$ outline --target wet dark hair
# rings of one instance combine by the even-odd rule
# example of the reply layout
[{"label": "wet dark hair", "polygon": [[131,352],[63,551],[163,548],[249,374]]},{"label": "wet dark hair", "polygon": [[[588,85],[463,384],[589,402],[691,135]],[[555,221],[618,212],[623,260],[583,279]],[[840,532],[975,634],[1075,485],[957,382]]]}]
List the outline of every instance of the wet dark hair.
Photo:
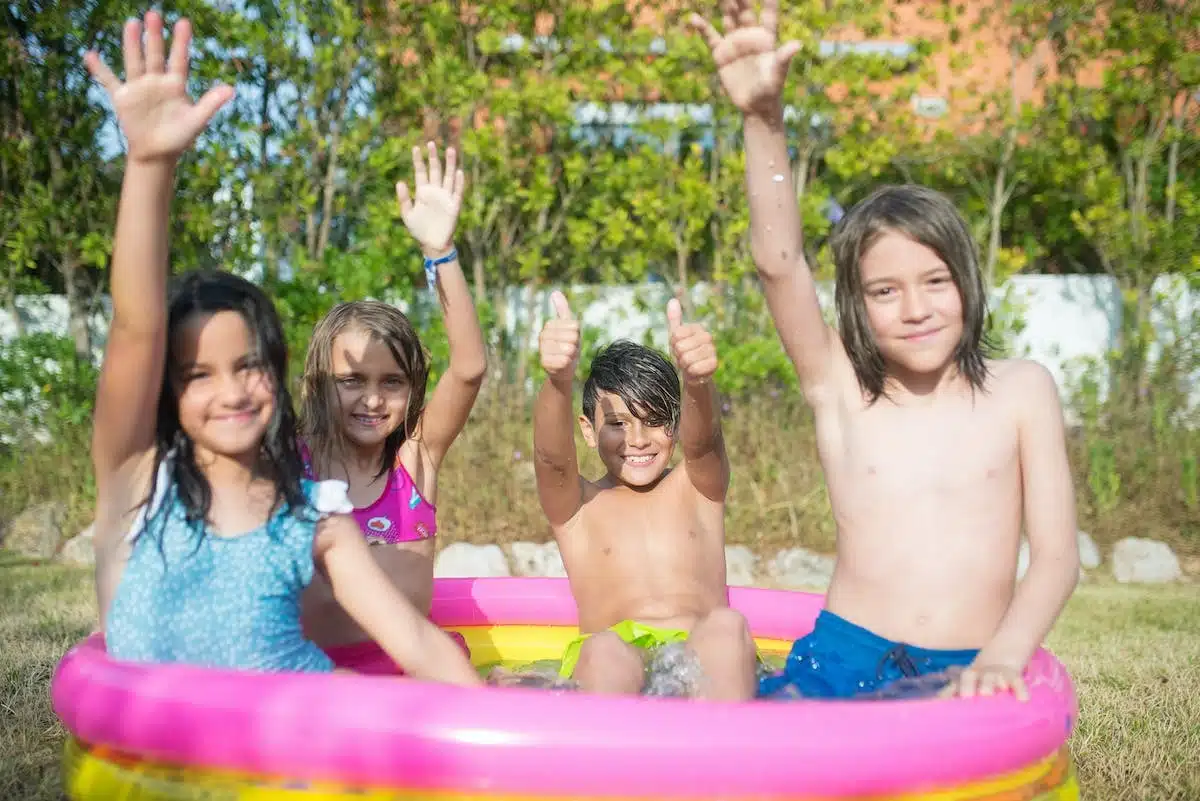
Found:
[{"label": "wet dark hair", "polygon": [[[304,513],[309,507],[302,488],[303,467],[298,448],[296,419],[287,385],[287,346],[280,321],[272,302],[259,287],[231,273],[220,271],[197,271],[180,275],[168,291],[166,358],[157,410],[155,463],[147,503],[154,498],[158,468],[171,450],[175,451],[170,466],[172,491],[178,498],[193,529],[202,531],[211,507],[213,489],[195,461],[194,444],[181,427],[173,379],[173,367],[176,363],[175,334],[194,315],[232,311],[241,315],[249,330],[264,371],[271,382],[275,399],[274,410],[261,444],[257,470],[275,483],[275,508]],[[165,512],[170,503],[164,503],[157,513]]]},{"label": "wet dark hair", "polygon": [[398,308],[379,301],[355,301],[338,304],[317,324],[307,351],[301,393],[301,426],[309,445],[324,464],[346,453],[346,439],[341,426],[333,366],[333,343],[339,335],[348,330],[361,330],[385,345],[408,380],[410,392],[405,423],[386,436],[377,478],[394,468],[399,448],[415,429],[423,413],[429,370],[428,357],[410,320]]},{"label": "wet dark hair", "polygon": [[835,296],[840,332],[859,384],[873,402],[886,393],[886,366],[871,329],[866,308],[861,270],[861,259],[883,234],[892,232],[904,235],[936,252],[948,268],[961,297],[963,316],[962,336],[953,354],[958,369],[973,389],[983,390],[988,373],[985,359],[995,350],[985,333],[988,316],[987,300],[976,245],[964,219],[949,199],[937,191],[918,185],[883,186],[853,207],[837,225],[830,238],[836,274]]},{"label": "wet dark hair", "polygon": [[680,418],[681,400],[681,389],[678,375],[673,364],[657,351],[624,339],[619,339],[599,351],[593,359],[583,390],[582,403],[583,413],[589,421],[593,421],[599,392],[604,391],[619,396],[635,416],[645,424],[675,432]]}]

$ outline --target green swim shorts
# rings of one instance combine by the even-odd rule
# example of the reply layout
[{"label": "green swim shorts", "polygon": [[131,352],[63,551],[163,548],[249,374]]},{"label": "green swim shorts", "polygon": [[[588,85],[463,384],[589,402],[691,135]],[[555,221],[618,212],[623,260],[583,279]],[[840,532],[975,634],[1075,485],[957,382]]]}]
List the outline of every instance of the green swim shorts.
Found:
[{"label": "green swim shorts", "polygon": [[[641,649],[646,650],[668,644],[686,641],[689,635],[688,630],[661,628],[647,625],[631,620],[624,620],[607,629],[618,635],[622,641]],[[582,645],[592,634],[584,634],[571,641],[564,651],[559,673],[564,678],[570,678],[578,661]]]}]

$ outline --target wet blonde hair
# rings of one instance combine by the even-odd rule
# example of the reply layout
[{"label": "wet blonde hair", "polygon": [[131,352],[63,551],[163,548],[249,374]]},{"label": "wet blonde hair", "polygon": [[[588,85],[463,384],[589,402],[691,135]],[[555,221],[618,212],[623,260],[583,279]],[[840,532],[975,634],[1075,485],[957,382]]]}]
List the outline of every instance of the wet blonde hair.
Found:
[{"label": "wet blonde hair", "polygon": [[333,373],[333,343],[344,331],[357,330],[386,345],[409,382],[409,399],[405,422],[386,437],[378,475],[382,476],[394,466],[399,448],[415,429],[423,411],[429,369],[427,356],[409,319],[396,307],[377,301],[354,301],[338,304],[318,323],[307,350],[301,389],[301,431],[319,464],[328,465],[337,454],[345,454],[347,442],[341,423],[340,406]]}]

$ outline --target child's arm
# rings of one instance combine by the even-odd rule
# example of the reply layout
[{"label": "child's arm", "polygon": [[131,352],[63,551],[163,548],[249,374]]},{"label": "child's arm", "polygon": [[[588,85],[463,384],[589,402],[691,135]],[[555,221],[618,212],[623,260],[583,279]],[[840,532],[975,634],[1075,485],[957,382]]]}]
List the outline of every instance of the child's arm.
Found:
[{"label": "child's arm", "polygon": [[535,470],[539,500],[551,526],[557,528],[571,519],[580,508],[582,495],[574,435],[574,416],[572,412],[572,389],[579,351],[580,323],[573,318],[566,297],[556,290],[551,297],[557,315],[544,326],[539,343],[542,364],[547,373],[547,379],[537,397],[534,412],[534,448]]},{"label": "child's arm", "polygon": [[419,612],[396,588],[376,562],[354,520],[346,515],[333,515],[321,521],[314,543],[314,558],[327,577],[335,598],[342,607],[382,648],[407,673],[415,678],[446,682],[466,686],[479,686],[484,683],[455,642]]},{"label": "child's arm", "polygon": [[720,80],[733,104],[743,112],[747,191],[749,198],[752,251],[774,322],[785,350],[796,369],[803,390],[811,402],[831,376],[831,366],[836,338],[822,317],[815,282],[804,258],[800,212],[792,181],[782,110],[781,95],[790,61],[800,47],[792,41],[776,49],[777,0],[764,0],[760,23],[753,23],[753,11],[747,0],[736,0],[737,9],[727,9],[724,18],[726,36],[721,36],[710,23],[694,14],[690,20],[706,39],[719,72]]},{"label": "child's arm", "polygon": [[1032,362],[1014,364],[1015,391],[1021,399],[1022,411],[1019,427],[1019,447],[1025,526],[1030,548],[1030,564],[992,640],[981,651],[970,670],[965,671],[957,683],[959,695],[985,694],[1012,689],[1023,701],[1029,695],[1020,675],[1050,631],[1078,582],[1079,566],[1074,489],[1067,454],[1061,401],[1053,377],[1042,365]]},{"label": "child's arm", "polygon": [[679,439],[685,459],[685,468],[694,487],[707,498],[715,502],[723,502],[729,485],[730,469],[721,429],[717,393],[712,377],[718,366],[717,356],[711,335],[699,324],[683,324],[679,300],[672,299],[668,304],[667,314],[673,355],[683,374],[683,392]]},{"label": "child's arm", "polygon": [[[436,267],[438,296],[443,311],[450,351],[449,368],[439,381],[426,405],[416,438],[423,446],[435,474],[451,445],[465,425],[481,386],[486,370],[486,353],[480,324],[460,262],[455,258]],[[428,142],[428,175],[418,146],[413,148],[415,190],[411,198],[403,181],[395,186],[404,224],[420,245],[425,259],[439,260],[454,253],[453,236],[462,200],[465,180],[463,171],[456,168],[456,152],[452,147],[447,150],[444,176],[434,143]]]},{"label": "child's arm", "polygon": [[[166,345],[166,296],[168,219],[176,162],[218,109],[234,95],[226,85],[211,89],[194,105],[186,94],[190,24],[185,18],[175,26],[168,68],[165,58],[161,16],[153,11],[146,13],[146,40],[143,52],[141,24],[135,20],[125,23],[123,55],[127,76],[123,84],[92,50],[85,55],[86,68],[108,93],[129,147],[119,204],[111,269],[112,318],[97,390],[91,450],[100,506],[105,516],[116,518],[137,502],[149,483],[149,457],[154,447],[156,411],[163,376]],[[114,543],[96,541],[101,619],[106,611],[105,561]]]}]

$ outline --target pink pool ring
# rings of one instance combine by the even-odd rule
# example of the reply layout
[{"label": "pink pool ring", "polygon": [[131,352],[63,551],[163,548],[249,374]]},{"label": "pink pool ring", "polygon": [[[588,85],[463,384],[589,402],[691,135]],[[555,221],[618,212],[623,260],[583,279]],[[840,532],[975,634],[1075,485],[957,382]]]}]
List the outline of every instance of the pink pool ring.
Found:
[{"label": "pink pool ring", "polygon": [[[642,697],[616,697],[525,688],[460,688],[386,674],[387,660],[362,648],[348,651],[367,674],[271,674],[119,662],[109,659],[96,635],[73,647],[60,661],[51,685],[53,708],[68,730],[64,785],[72,799],[110,798],[134,791],[139,799],[212,797],[268,799],[433,798],[440,800],[692,799],[825,801],[853,798],[955,801],[1077,801],[1078,789],[1066,743],[1078,713],[1074,689],[1064,666],[1045,650],[1039,651],[1025,674],[1032,698],[1025,704],[1008,695],[985,698],[860,701],[758,701],[734,704]],[[576,610],[565,578],[437,579],[431,616],[443,628],[463,634],[476,664],[554,659],[576,632]],[[783,656],[794,639],[810,631],[824,599],[818,594],[731,587],[729,603],[746,616],[762,652]]]}]

